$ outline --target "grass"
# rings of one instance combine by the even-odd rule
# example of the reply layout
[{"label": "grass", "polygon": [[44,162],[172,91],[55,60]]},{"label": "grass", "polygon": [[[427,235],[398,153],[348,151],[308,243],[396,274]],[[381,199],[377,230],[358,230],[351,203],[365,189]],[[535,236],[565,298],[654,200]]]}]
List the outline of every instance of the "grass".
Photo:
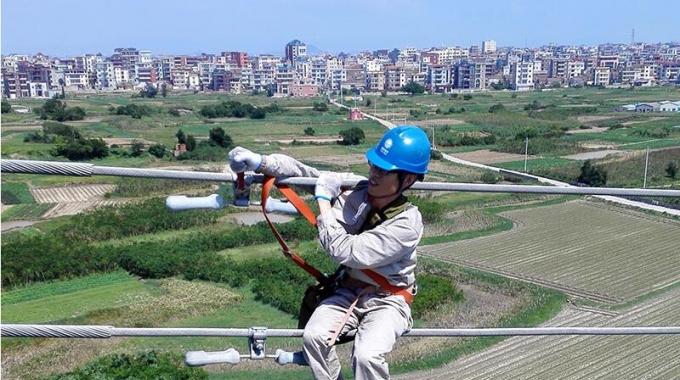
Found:
[{"label": "grass", "polygon": [[[2,323],[44,323],[61,321],[84,315],[89,312],[108,308],[124,299],[148,293],[147,287],[131,276],[120,276],[112,279],[105,278],[100,284],[98,280],[91,280],[94,284],[90,286],[81,287],[77,284],[81,279],[68,280],[64,283],[40,284],[34,289],[26,288],[19,290],[19,295],[13,297],[21,301],[2,305]],[[76,285],[72,285],[68,281],[76,281]],[[65,290],[72,286],[74,290]]]},{"label": "grass", "polygon": [[2,222],[20,220],[32,220],[40,218],[44,214],[55,205],[51,203],[43,203],[41,204],[21,204],[15,205],[8,209],[2,212],[1,220]]},{"label": "grass", "polygon": [[2,182],[1,186],[2,200],[2,204],[29,204],[36,203],[34,199],[27,184],[22,182]]},{"label": "grass", "polygon": [[135,278],[123,270],[119,270],[114,272],[91,275],[67,280],[35,283],[27,286],[3,292],[1,302],[3,306],[55,296],[88,289],[95,287],[116,284],[123,282],[127,282]]},{"label": "grass", "polygon": [[[499,216],[498,213],[520,208],[527,208],[545,206],[557,204],[569,201],[575,199],[575,197],[569,196],[562,196],[529,204],[507,205],[491,207],[484,207],[483,212],[493,216],[496,220],[494,224],[485,228],[479,230],[465,231],[446,235],[426,237],[422,238],[420,245],[429,245],[463,240],[472,239],[479,237],[486,236],[509,230],[513,228],[513,222],[509,219]],[[458,203],[458,208],[465,205],[473,205],[478,204],[479,200],[471,196],[469,199]]]}]

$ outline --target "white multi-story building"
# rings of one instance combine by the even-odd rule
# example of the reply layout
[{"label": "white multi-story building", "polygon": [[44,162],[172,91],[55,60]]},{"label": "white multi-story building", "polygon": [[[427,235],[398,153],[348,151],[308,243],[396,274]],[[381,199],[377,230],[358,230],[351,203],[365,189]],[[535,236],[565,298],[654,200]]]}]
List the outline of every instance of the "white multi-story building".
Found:
[{"label": "white multi-story building", "polygon": [[89,87],[89,77],[87,72],[83,70],[76,69],[74,70],[68,70],[64,71],[64,85],[71,88],[76,89],[83,89]]},{"label": "white multi-story building", "polygon": [[121,85],[130,83],[130,79],[129,70],[126,69],[121,67],[115,67],[114,65],[114,75],[116,86],[121,86]]},{"label": "white multi-story building", "polygon": [[570,61],[567,63],[566,74],[566,78],[568,79],[577,77],[581,75],[582,75],[585,70],[585,63],[582,61]]},{"label": "white multi-story building", "polygon": [[598,86],[602,85],[605,86],[610,84],[610,77],[611,69],[608,67],[596,67],[593,71],[593,85]]},{"label": "white multi-story building", "polygon": [[485,54],[491,53],[495,53],[496,51],[496,41],[494,40],[486,40],[482,42],[482,52]]},{"label": "white multi-story building", "polygon": [[114,67],[112,62],[107,61],[97,63],[95,67],[96,77],[96,87],[99,89],[114,89],[116,86],[116,80],[114,71]]},{"label": "white multi-story building", "polygon": [[533,62],[514,62],[510,67],[510,77],[512,88],[517,91],[525,91],[533,89],[534,86],[533,81]]}]

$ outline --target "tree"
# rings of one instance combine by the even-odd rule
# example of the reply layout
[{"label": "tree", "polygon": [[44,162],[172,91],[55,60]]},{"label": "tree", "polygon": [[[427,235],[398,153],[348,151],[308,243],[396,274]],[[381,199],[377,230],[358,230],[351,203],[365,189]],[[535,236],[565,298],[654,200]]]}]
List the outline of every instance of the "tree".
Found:
[{"label": "tree", "polygon": [[322,102],[314,102],[313,105],[313,110],[323,112],[328,111],[328,107],[326,103]]},{"label": "tree", "polygon": [[59,78],[58,82],[61,87],[62,92],[61,97],[61,99],[65,99],[65,82],[63,78]]},{"label": "tree", "polygon": [[131,145],[130,151],[130,155],[134,157],[136,157],[140,156],[143,152],[144,144],[141,142],[137,141],[133,141]]},{"label": "tree", "polygon": [[8,102],[4,100],[2,100],[1,105],[1,113],[7,113],[11,112],[11,104]]},{"label": "tree", "polygon": [[156,87],[149,83],[147,83],[144,89],[141,90],[139,94],[142,97],[153,98],[157,95],[158,91]]},{"label": "tree", "polygon": [[209,135],[209,140],[216,145],[226,148],[230,147],[233,143],[232,138],[228,135],[225,132],[221,127],[217,127],[210,130]]},{"label": "tree", "polygon": [[264,119],[266,116],[266,112],[263,110],[259,108],[254,108],[250,113],[250,118],[253,119]]},{"label": "tree", "polygon": [[581,168],[581,172],[577,180],[579,182],[591,186],[595,187],[600,186],[604,186],[607,181],[607,172],[602,168],[596,167],[592,165],[590,160],[586,160]]},{"label": "tree", "polygon": [[312,127],[308,127],[304,129],[304,134],[308,136],[313,136],[315,135],[315,131]]},{"label": "tree", "polygon": [[163,83],[161,86],[161,94],[163,98],[167,97],[169,91],[168,87],[166,83]]},{"label": "tree", "polygon": [[339,134],[343,139],[340,143],[343,145],[357,145],[361,143],[365,139],[365,135],[362,129],[358,127],[354,127],[352,128],[340,131]]},{"label": "tree", "polygon": [[162,158],[166,155],[167,149],[164,144],[154,144],[149,147],[148,152],[152,155],[158,158]]},{"label": "tree", "polygon": [[443,159],[443,154],[439,151],[435,149],[431,149],[430,152],[430,159],[433,160],[439,160]]},{"label": "tree", "polygon": [[668,177],[675,179],[678,171],[678,166],[674,161],[670,161],[667,166],[665,170],[667,174]]},{"label": "tree", "polygon": [[185,144],[187,143],[187,139],[185,134],[180,128],[175,135],[177,137],[178,143],[179,144]]},{"label": "tree", "polygon": [[411,95],[419,94],[423,94],[425,91],[425,87],[413,81],[411,81],[405,85],[401,88],[401,91],[407,92]]},{"label": "tree", "polygon": [[491,106],[488,111],[489,113],[493,113],[500,112],[505,110],[505,106],[503,104],[499,103],[498,103]]},{"label": "tree", "polygon": [[102,158],[109,155],[109,149],[105,142],[101,139],[85,139],[81,138],[79,139],[74,139],[58,144],[53,153],[54,155],[67,157],[70,160],[85,160],[95,158]]},{"label": "tree", "polygon": [[372,100],[369,98],[367,98],[365,104],[366,107],[370,107],[372,104]]},{"label": "tree", "polygon": [[485,170],[482,174],[480,178],[482,182],[489,184],[494,184],[499,182],[502,180],[502,176],[498,173],[490,170]]},{"label": "tree", "polygon": [[195,137],[192,135],[188,135],[186,138],[186,147],[188,151],[193,151],[196,147],[197,143]]},{"label": "tree", "polygon": [[48,99],[40,109],[36,109],[36,112],[39,113],[41,119],[48,119],[60,121],[81,120],[86,116],[85,110],[80,107],[75,107],[67,108],[66,103],[57,99]]}]

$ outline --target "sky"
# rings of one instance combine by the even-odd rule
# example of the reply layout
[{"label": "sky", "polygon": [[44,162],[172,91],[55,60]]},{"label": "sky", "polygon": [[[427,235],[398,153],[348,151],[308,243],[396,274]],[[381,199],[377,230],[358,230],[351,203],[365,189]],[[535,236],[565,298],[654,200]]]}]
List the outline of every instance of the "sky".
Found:
[{"label": "sky", "polygon": [[117,46],[151,50],[153,54],[195,54],[237,50],[255,54],[283,54],[285,43],[298,38],[314,50],[336,53],[388,48],[481,45],[481,40],[494,39],[498,46],[535,47],[548,44],[567,45],[593,45],[609,42],[630,42],[633,28],[636,42],[659,42],[680,41],[680,1],[604,0],[537,1],[523,0],[487,0],[483,1],[427,0],[192,0],[1,0],[1,54],[31,54],[39,52],[60,57],[99,52],[109,56]]}]

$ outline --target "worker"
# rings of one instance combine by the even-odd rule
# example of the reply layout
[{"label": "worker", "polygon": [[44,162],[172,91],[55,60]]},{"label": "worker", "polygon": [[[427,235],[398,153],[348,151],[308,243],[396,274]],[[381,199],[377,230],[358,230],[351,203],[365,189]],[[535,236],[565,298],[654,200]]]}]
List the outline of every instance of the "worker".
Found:
[{"label": "worker", "polygon": [[411,126],[400,126],[387,131],[375,147],[370,148],[366,154],[369,166],[369,176],[352,189],[342,189],[342,182],[348,175],[321,171],[281,154],[261,155],[240,147],[229,152],[230,166],[235,173],[250,170],[277,177],[318,177],[314,193],[320,212],[317,223],[320,244],[331,258],[341,266],[337,287],[331,296],[320,302],[304,328],[303,341],[304,356],[316,379],[341,379],[341,368],[335,348],[338,339],[351,331],[355,332],[352,360],[352,366],[356,379],[389,379],[389,368],[384,356],[392,351],[397,338],[413,327],[410,305],[416,292],[414,271],[416,266],[416,248],[423,235],[422,217],[417,207],[411,204],[403,193],[417,181],[424,179],[430,157],[430,144],[426,134],[419,128]]}]

